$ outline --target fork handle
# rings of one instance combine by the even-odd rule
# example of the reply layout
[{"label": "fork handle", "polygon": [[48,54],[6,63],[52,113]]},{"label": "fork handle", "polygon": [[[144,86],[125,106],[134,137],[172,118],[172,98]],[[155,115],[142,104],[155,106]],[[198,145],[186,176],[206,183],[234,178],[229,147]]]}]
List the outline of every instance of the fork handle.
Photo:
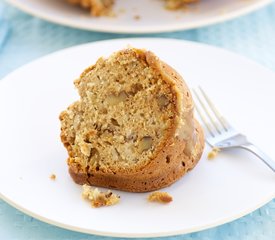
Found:
[{"label": "fork handle", "polygon": [[240,147],[251,152],[252,153],[262,160],[269,168],[275,172],[275,162],[261,150],[258,147],[251,143],[245,143],[247,144],[240,145]]}]

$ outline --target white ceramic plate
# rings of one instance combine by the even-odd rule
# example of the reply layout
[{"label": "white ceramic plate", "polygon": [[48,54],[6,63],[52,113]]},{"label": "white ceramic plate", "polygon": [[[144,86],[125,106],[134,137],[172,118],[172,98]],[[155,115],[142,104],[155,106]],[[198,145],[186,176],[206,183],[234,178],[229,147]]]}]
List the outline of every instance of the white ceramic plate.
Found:
[{"label": "white ceramic plate", "polygon": [[[208,147],[196,168],[172,186],[164,189],[174,197],[174,201],[168,206],[146,202],[147,194],[118,192],[121,196],[121,203],[115,206],[98,209],[91,208],[89,204],[81,199],[81,187],[73,183],[67,172],[66,159],[67,155],[59,139],[59,113],[78,97],[72,81],[78,77],[82,70],[94,62],[102,55],[108,56],[112,52],[128,45],[150,49],[170,64],[182,74],[190,86],[202,85],[225,115],[238,127],[246,133],[273,158],[275,158],[274,138],[275,132],[275,113],[272,109],[275,101],[275,75],[270,71],[244,58],[217,48],[185,41],[158,39],[120,39],[93,43],[71,48],[52,54],[27,65],[12,73],[0,82],[0,146],[1,150],[0,165],[0,195],[6,201],[22,211],[43,221],[72,230],[102,235],[128,237],[140,237],[165,236],[201,230],[227,222],[242,216],[256,209],[271,200],[275,195],[275,174],[256,158],[244,151],[221,153],[213,162],[206,159]],[[56,182],[49,179],[52,172],[57,175]]]},{"label": "white ceramic plate", "polygon": [[[168,11],[164,9],[161,0],[141,0],[137,1],[125,0],[117,0],[114,11],[118,17],[112,18],[105,18],[107,17],[95,18],[91,17],[88,12],[74,6],[70,6],[65,0],[7,0],[12,4],[29,13],[47,20],[53,22],[72,27],[91,30],[107,32],[128,33],[152,33],[170,31],[181,30],[199,27],[228,20],[255,10],[273,1],[271,0],[251,0],[247,1],[237,0],[200,0],[199,3],[189,7],[186,11],[181,10],[174,12]],[[136,20],[135,16],[140,16],[140,20]]]}]

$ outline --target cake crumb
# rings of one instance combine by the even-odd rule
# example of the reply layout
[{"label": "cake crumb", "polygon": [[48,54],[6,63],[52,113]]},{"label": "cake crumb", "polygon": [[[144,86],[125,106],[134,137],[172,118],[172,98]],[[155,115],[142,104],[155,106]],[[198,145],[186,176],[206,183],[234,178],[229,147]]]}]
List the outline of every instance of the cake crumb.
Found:
[{"label": "cake crumb", "polygon": [[82,192],[82,197],[90,202],[92,207],[96,208],[105,206],[109,206],[117,204],[120,200],[120,196],[119,196],[116,194],[115,194],[109,190],[105,192],[101,192],[98,188],[94,188],[86,184],[85,183],[82,187],[83,191]]},{"label": "cake crumb", "polygon": [[169,10],[187,9],[188,4],[195,3],[199,1],[197,0],[166,0],[165,3],[165,7],[168,11]]},{"label": "cake crumb", "polygon": [[141,19],[140,15],[135,15],[133,18],[136,20],[140,20]]},{"label": "cake crumb", "polygon": [[56,175],[55,174],[51,174],[50,177],[50,179],[54,181],[55,179],[56,181]]},{"label": "cake crumb", "polygon": [[215,158],[220,151],[220,149],[216,147],[213,147],[211,151],[208,153],[207,158],[209,160],[211,160]]},{"label": "cake crumb", "polygon": [[173,199],[171,195],[170,195],[166,192],[161,192],[157,191],[152,193],[148,196],[148,200],[151,202],[169,203],[169,202],[173,201]]},{"label": "cake crumb", "polygon": [[112,10],[112,8],[114,4],[114,0],[66,0],[70,3],[74,5],[78,5],[82,7],[83,8],[90,10],[91,15],[97,17],[101,16],[114,17],[115,15]]}]

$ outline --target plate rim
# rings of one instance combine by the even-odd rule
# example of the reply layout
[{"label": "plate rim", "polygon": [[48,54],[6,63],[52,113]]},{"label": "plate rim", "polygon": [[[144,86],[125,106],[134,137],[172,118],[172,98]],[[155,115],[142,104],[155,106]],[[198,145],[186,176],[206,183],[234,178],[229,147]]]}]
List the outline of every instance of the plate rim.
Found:
[{"label": "plate rim", "polygon": [[[164,237],[173,236],[195,232],[201,231],[227,223],[240,218],[254,211],[263,206],[274,199],[275,199],[275,192],[258,203],[248,209],[246,209],[233,216],[228,217],[218,221],[198,227],[191,228],[184,230],[170,231],[158,233],[127,233],[109,232],[99,231],[91,229],[87,229],[79,227],[72,226],[68,224],[63,224],[62,222],[56,221],[46,218],[19,205],[11,199],[7,197],[0,191],[0,199],[1,199],[18,210],[43,222],[65,229],[78,232],[89,234],[94,234],[100,236],[116,237],[139,238],[145,238]],[[251,64],[255,64],[260,67],[273,74],[275,73],[270,69],[248,58],[238,54],[222,48],[210,45],[204,43],[200,43],[189,41],[176,39],[158,38],[148,38],[144,37],[142,38],[123,38],[90,42],[74,46],[59,50],[36,59],[16,69],[2,78],[0,81],[0,88],[1,86],[1,82],[6,83],[8,78],[20,69],[51,56],[72,49],[80,48],[97,43],[119,41],[117,42],[130,41],[173,41],[191,45],[207,47],[221,51],[226,54],[230,54],[249,62]]]},{"label": "plate rim", "polygon": [[261,0],[248,6],[235,11],[222,14],[213,17],[207,20],[202,20],[191,23],[186,24],[186,23],[169,26],[159,27],[154,27],[154,29],[141,27],[138,28],[124,27],[117,26],[114,28],[107,25],[104,29],[95,25],[91,27],[87,25],[80,25],[72,21],[68,22],[68,18],[64,18],[57,16],[53,18],[49,17],[46,13],[41,12],[37,13],[34,9],[18,0],[5,0],[15,7],[31,15],[47,21],[53,23],[73,28],[91,31],[106,32],[110,33],[133,34],[141,34],[160,33],[177,31],[194,29],[204,27],[211,25],[216,24],[236,18],[245,15],[263,7],[264,7],[273,2],[273,0]]}]

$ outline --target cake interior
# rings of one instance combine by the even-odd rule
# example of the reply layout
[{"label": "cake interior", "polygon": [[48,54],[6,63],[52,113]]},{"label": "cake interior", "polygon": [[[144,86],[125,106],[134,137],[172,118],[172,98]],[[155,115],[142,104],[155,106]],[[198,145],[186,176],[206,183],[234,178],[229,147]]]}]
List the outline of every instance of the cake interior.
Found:
[{"label": "cake interior", "polygon": [[80,100],[76,102],[60,115],[62,131],[61,139],[69,151],[69,164],[74,166],[81,172],[91,172],[96,171],[117,173],[115,171],[126,171],[141,166],[145,166],[150,159],[153,158],[158,150],[165,142],[171,133],[171,129],[175,120],[176,109],[174,95],[170,84],[165,81],[158,71],[148,65],[144,52],[134,49],[128,49],[116,53],[107,59],[99,59],[96,65],[86,70],[82,75],[75,83],[80,95]]}]

